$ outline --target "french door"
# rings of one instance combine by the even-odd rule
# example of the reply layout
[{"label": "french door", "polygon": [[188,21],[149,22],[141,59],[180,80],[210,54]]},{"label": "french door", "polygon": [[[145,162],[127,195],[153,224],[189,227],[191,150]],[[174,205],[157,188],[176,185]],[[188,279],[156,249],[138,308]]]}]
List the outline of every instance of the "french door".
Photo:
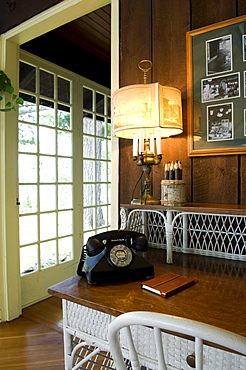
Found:
[{"label": "french door", "polygon": [[110,229],[111,145],[110,94],[108,89],[27,53],[21,51],[20,70],[20,94],[25,100],[24,106],[19,106],[18,132],[19,220],[20,263],[22,308],[46,297],[48,287],[75,274],[81,248],[89,236]]}]

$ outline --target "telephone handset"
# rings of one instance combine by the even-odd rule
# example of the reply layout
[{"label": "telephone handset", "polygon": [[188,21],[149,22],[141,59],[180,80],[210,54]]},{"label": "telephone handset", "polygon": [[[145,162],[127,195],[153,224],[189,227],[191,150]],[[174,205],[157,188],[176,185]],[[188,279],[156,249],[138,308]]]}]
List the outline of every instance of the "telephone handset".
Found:
[{"label": "telephone handset", "polygon": [[85,275],[89,283],[99,283],[110,282],[118,280],[130,280],[138,278],[154,277],[154,266],[144,259],[138,252],[148,251],[148,242],[144,234],[133,231],[125,230],[113,230],[111,231],[107,231],[89,238],[86,244],[83,248],[77,270],[77,274],[81,276]]}]

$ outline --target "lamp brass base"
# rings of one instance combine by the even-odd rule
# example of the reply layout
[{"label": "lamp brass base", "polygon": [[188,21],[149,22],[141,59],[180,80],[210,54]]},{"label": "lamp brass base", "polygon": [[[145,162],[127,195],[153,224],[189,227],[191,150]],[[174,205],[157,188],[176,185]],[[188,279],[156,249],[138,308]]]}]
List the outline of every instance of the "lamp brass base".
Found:
[{"label": "lamp brass base", "polygon": [[131,204],[146,205],[157,205],[161,204],[160,200],[159,200],[155,198],[149,194],[145,194],[142,198],[137,199],[133,199],[131,202]]}]

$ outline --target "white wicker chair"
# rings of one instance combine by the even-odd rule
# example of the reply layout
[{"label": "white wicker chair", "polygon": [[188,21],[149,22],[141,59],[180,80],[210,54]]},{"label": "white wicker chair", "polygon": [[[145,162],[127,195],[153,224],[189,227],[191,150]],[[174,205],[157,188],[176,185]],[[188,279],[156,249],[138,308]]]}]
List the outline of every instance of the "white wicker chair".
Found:
[{"label": "white wicker chair", "polygon": [[[245,369],[246,361],[245,357],[237,354],[203,344],[203,340],[237,352],[246,356],[246,338],[222,329],[195,321],[159,313],[137,311],[120,315],[109,325],[108,338],[111,352],[115,361],[116,370],[125,370],[130,368],[134,370],[141,370],[143,365],[151,369],[163,370],[170,369],[191,369],[192,367],[198,370],[208,369],[213,370],[223,370],[228,367],[230,369]],[[173,350],[167,344],[165,336],[177,335],[180,339],[180,335],[192,337],[192,341],[184,339],[192,344],[194,351],[192,355],[195,363],[190,367],[186,361],[187,353],[182,364],[178,358],[175,365],[169,363],[166,359],[168,359],[168,352]],[[229,360],[225,356],[234,356],[232,361],[237,361],[236,365],[231,365]],[[149,338],[147,338],[137,329],[144,327]],[[125,365],[124,358],[128,358],[131,362],[131,367]],[[144,349],[147,353],[143,353],[142,343],[145,342]],[[217,352],[211,354],[211,349]],[[207,354],[209,354],[209,359],[205,359]],[[167,334],[162,330],[170,332]],[[150,330],[152,334],[149,337]]]}]

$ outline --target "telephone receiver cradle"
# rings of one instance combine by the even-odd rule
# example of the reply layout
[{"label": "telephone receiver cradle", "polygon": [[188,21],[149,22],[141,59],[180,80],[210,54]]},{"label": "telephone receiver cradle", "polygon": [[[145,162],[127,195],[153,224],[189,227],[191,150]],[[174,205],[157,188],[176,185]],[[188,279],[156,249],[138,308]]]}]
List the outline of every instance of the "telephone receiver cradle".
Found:
[{"label": "telephone receiver cradle", "polygon": [[80,276],[86,276],[88,283],[108,283],[116,281],[124,281],[154,277],[154,269],[153,265],[146,261],[140,253],[148,250],[148,242],[145,235],[134,231],[124,230],[113,230],[101,233],[89,238],[86,244],[83,248],[77,270],[77,274]]}]

